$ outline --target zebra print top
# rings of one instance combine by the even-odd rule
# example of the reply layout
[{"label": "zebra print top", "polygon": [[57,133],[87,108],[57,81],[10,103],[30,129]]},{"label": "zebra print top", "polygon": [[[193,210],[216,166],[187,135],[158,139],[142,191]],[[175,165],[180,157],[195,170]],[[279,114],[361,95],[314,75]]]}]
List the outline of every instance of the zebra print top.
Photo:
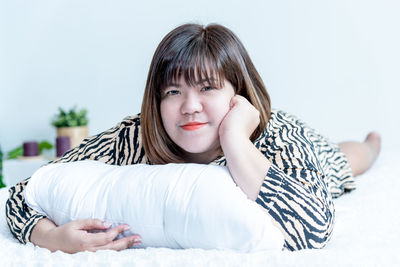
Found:
[{"label": "zebra print top", "polygon": [[[282,111],[272,110],[271,117],[264,132],[254,141],[254,145],[269,159],[272,164],[266,175],[256,202],[272,217],[275,224],[281,231],[285,239],[285,247],[290,250],[297,250],[307,248],[323,248],[328,241],[332,232],[335,214],[332,197],[337,197],[345,192],[355,188],[354,179],[348,161],[337,145],[332,143],[295,117]],[[128,117],[111,129],[86,139],[77,147],[69,151],[61,158],[52,162],[69,162],[89,159],[102,161],[108,164],[121,165],[144,163],[150,164],[142,146],[141,138],[140,115]],[[6,214],[9,227],[13,235],[22,243],[29,242],[32,230],[36,223],[45,216],[34,211],[28,207],[24,199],[23,190],[29,181],[29,177],[9,189],[10,196],[6,204]],[[211,164],[226,165],[226,160],[224,156],[215,159]]]}]

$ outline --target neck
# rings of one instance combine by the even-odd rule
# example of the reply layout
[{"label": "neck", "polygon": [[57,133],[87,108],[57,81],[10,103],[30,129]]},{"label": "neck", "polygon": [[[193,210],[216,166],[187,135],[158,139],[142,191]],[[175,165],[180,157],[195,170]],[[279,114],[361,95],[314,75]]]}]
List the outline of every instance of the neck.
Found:
[{"label": "neck", "polygon": [[222,155],[222,150],[219,146],[217,149],[213,151],[209,151],[200,153],[194,153],[186,152],[185,150],[184,154],[185,162],[188,163],[208,164],[209,163],[216,159],[217,157]]}]

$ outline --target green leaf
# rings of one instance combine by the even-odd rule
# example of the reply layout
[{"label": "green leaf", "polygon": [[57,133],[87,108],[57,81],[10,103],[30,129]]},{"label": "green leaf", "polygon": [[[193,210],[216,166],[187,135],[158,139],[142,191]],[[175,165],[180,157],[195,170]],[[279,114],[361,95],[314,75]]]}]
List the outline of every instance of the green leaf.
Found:
[{"label": "green leaf", "polygon": [[52,120],[51,124],[56,127],[68,127],[85,126],[88,124],[87,111],[86,109],[82,109],[78,112],[76,106],[75,106],[67,112],[60,107],[59,108],[59,114],[55,115]]},{"label": "green leaf", "polygon": [[7,159],[16,159],[18,157],[23,156],[23,146],[20,146],[12,150],[7,153]]},{"label": "green leaf", "polygon": [[6,187],[7,186],[3,183],[2,179],[2,176],[0,173],[0,188]]},{"label": "green leaf", "polygon": [[47,141],[43,141],[39,143],[39,154],[42,154],[43,150],[45,150],[52,149],[53,147],[53,145]]}]

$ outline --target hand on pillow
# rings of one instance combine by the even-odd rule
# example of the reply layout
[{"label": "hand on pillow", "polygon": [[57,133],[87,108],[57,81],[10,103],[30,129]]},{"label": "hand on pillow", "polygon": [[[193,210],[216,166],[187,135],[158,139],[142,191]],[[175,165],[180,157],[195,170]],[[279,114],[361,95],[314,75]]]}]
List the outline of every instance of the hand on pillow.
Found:
[{"label": "hand on pillow", "polygon": [[227,168],[222,166],[195,164],[140,165],[114,166],[95,161],[79,161],[77,162],[51,164],[41,168],[33,174],[24,192],[27,204],[35,210],[46,215],[59,226],[75,219],[96,218],[110,223],[114,226],[125,223],[133,229],[123,234],[130,235],[133,231],[142,237],[142,247],[196,248],[213,249],[228,249],[244,252],[283,248],[283,236],[273,224],[269,215],[253,201],[249,200],[233,181]]}]

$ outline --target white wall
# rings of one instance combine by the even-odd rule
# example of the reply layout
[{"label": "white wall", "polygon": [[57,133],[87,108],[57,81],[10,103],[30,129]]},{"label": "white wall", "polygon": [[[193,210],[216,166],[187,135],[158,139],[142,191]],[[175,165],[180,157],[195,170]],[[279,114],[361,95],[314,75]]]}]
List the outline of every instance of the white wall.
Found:
[{"label": "white wall", "polygon": [[294,113],[334,141],[346,139],[362,139],[370,129],[377,129],[382,133],[385,145],[399,145],[399,140],[400,54],[399,16],[400,4],[394,0],[346,0],[226,1],[205,0],[201,1],[131,1],[127,0],[101,1],[96,0],[24,1],[0,0],[0,144],[6,152],[28,140],[49,140],[54,142],[55,130],[49,123],[58,106],[69,108],[76,104],[89,110],[90,134],[95,134],[112,126],[126,116],[139,112],[148,68],[155,48],[164,35],[178,25],[187,22],[197,22],[205,24],[215,22],[228,26],[241,38],[267,86],[272,98],[272,106]]}]

